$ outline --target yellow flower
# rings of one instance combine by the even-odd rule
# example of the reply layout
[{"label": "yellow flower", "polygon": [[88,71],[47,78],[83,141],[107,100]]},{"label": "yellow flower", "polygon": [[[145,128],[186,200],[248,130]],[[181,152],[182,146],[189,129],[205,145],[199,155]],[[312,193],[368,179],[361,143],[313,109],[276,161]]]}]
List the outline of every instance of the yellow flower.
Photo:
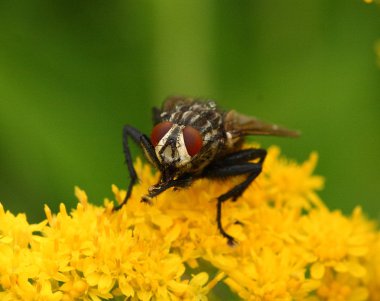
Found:
[{"label": "yellow flower", "polygon": [[362,215],[361,209],[359,207],[355,209],[351,218],[344,217],[339,211],[335,211],[331,212],[325,209],[313,210],[306,216],[302,217],[299,224],[300,228],[298,239],[310,253],[316,258],[311,270],[313,278],[319,279],[323,277],[325,268],[332,267],[336,272],[353,274],[352,276],[360,278],[364,277],[366,272],[362,259],[368,255],[369,249],[373,246],[375,235],[374,224],[366,220]]},{"label": "yellow flower", "polygon": [[331,270],[329,270],[326,274],[321,285],[317,291],[317,295],[320,299],[324,300],[349,301],[361,301],[368,300],[369,295],[368,290],[363,283],[357,278],[353,277],[348,273],[338,273],[338,274]]},{"label": "yellow flower", "polygon": [[380,234],[373,223],[364,217],[360,208],[356,208],[351,216],[345,216],[338,211],[330,211],[315,192],[323,187],[323,178],[312,174],[318,158],[314,152],[308,160],[301,164],[282,158],[278,147],[270,147],[262,174],[237,201],[223,204],[223,226],[239,243],[231,248],[216,227],[216,197],[238,182],[239,178],[225,181],[198,180],[191,187],[178,191],[168,191],[156,198],[151,206],[140,202],[141,197],[158,179],[158,174],[152,174],[150,167],[138,160],[135,165],[140,180],[126,206],[116,212],[112,211],[113,205],[122,201],[126,192],[112,185],[114,200],[106,199],[103,207],[90,204],[85,192],[77,188],[75,193],[80,202],[70,213],[62,203],[56,215],[45,206],[46,220],[38,224],[29,224],[24,214],[15,216],[0,207],[0,300],[103,300],[117,298],[135,300],[207,300],[207,296],[214,291],[215,286],[227,285],[237,296],[245,300],[380,300]]},{"label": "yellow flower", "polygon": [[316,165],[318,157],[314,151],[311,155],[309,159],[300,165],[293,161],[280,157],[280,150],[276,147],[271,147],[268,151],[268,160],[265,161],[263,176],[258,179],[257,186],[261,189],[256,189],[255,184],[250,187],[255,190],[251,193],[253,200],[257,194],[258,196],[263,194],[262,199],[267,202],[272,202],[276,207],[285,206],[292,206],[298,208],[310,209],[311,206],[324,206],[315,191],[322,189],[324,184],[324,179],[320,176],[312,174]]},{"label": "yellow flower", "polygon": [[366,265],[367,273],[365,281],[369,289],[369,299],[375,301],[380,301],[380,233],[376,233],[375,243],[371,247],[369,251],[368,256],[369,260],[366,261]]}]

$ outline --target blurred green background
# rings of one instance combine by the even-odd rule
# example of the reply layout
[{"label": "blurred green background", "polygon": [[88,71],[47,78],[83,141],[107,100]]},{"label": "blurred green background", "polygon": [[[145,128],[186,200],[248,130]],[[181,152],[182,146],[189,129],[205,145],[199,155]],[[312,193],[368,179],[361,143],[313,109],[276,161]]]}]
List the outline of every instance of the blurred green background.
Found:
[{"label": "blurred green background", "polygon": [[303,131],[300,139],[256,138],[264,146],[278,144],[287,157],[303,162],[314,149],[320,153],[320,160],[316,172],[326,177],[326,187],[320,194],[330,208],[342,208],[347,214],[359,203],[372,218],[380,217],[380,68],[376,64],[375,43],[380,37],[380,6],[366,4],[360,0],[258,1],[207,1],[203,0],[181,1],[0,1],[0,201],[13,212],[27,212],[31,222],[43,219],[43,204],[47,203],[55,212],[59,202],[65,202],[70,207],[75,205],[74,184],[86,190],[92,202],[101,204],[104,197],[111,197],[111,183],[124,188],[129,181],[121,146],[121,128],[126,123],[132,124],[149,134],[151,127],[151,106],[160,104],[167,95],[177,94],[215,98],[222,107],[230,108]]}]

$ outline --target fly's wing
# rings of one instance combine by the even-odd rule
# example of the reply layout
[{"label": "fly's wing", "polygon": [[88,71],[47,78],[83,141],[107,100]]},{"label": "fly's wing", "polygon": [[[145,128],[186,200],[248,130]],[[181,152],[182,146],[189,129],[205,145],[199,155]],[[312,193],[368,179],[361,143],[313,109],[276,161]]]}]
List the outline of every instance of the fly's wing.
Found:
[{"label": "fly's wing", "polygon": [[251,135],[269,135],[278,136],[293,137],[297,137],[301,134],[298,131],[290,130],[275,124],[267,123],[259,120],[254,117],[244,115],[233,110],[226,113],[224,119],[224,128],[226,132],[229,132],[232,137],[230,138],[237,138],[242,136]]}]

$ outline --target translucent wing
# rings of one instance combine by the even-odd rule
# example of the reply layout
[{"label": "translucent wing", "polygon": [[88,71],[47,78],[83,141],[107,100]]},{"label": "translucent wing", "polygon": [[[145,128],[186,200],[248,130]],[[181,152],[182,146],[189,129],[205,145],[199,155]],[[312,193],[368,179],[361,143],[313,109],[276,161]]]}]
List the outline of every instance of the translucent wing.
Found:
[{"label": "translucent wing", "polygon": [[276,124],[267,123],[259,120],[254,117],[244,115],[233,110],[226,113],[224,119],[224,125],[225,131],[231,134],[232,138],[236,138],[241,136],[252,135],[271,135],[276,136],[297,137],[301,134],[297,131],[287,129]]}]

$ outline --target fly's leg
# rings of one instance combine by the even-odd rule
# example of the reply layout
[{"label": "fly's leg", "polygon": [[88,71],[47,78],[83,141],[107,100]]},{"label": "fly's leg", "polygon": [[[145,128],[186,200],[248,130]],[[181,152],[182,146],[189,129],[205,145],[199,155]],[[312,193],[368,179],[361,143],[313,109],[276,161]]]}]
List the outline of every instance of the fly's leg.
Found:
[{"label": "fly's leg", "polygon": [[243,149],[227,155],[218,162],[215,163],[218,165],[228,165],[232,164],[233,165],[239,162],[246,162],[258,159],[258,163],[263,163],[268,152],[264,149]]},{"label": "fly's leg", "polygon": [[[261,172],[261,168],[264,161],[267,153],[265,149],[244,149],[231,154],[216,162],[208,166],[206,172],[204,173],[204,177],[213,178],[235,176],[239,175],[248,174],[246,180],[236,186],[226,193],[220,196],[224,200],[231,198],[235,201],[245,190],[249,185]],[[247,162],[258,159],[257,163]],[[243,166],[240,164],[243,163]]]},{"label": "fly's leg", "polygon": [[150,203],[152,198],[160,194],[168,189],[172,187],[174,187],[174,189],[186,187],[190,185],[192,183],[193,179],[191,175],[189,174],[185,174],[180,177],[176,179],[171,179],[165,182],[161,182],[158,184],[149,188],[149,194],[142,197],[142,201],[148,203]]},{"label": "fly's leg", "polygon": [[[223,228],[221,220],[222,216],[222,203],[229,199],[236,200],[247,188],[262,171],[262,165],[266,156],[266,151],[262,149],[246,149],[231,154],[222,159],[217,162],[206,167],[201,177],[210,178],[223,178],[241,175],[247,175],[247,178],[242,182],[238,184],[225,193],[221,195],[217,198],[217,214],[216,219],[218,228],[221,234],[228,240],[228,244],[232,245],[236,244],[234,238],[226,232]],[[259,160],[255,163],[247,161],[258,159]]]},{"label": "fly's leg", "polygon": [[216,219],[218,228],[221,234],[228,240],[228,244],[233,245],[235,244],[235,239],[224,231],[221,220],[222,216],[222,203],[226,201],[231,198],[235,200],[242,194],[252,181],[261,173],[262,167],[260,163],[254,163],[247,162],[243,163],[239,163],[235,165],[231,166],[221,167],[213,171],[218,174],[213,177],[218,177],[222,178],[241,175],[248,174],[247,178],[242,182],[238,184],[225,193],[221,195],[217,198],[217,215]]},{"label": "fly's leg", "polygon": [[161,171],[160,165],[161,166],[159,161],[155,153],[154,148],[147,136],[140,132],[140,131],[129,125],[125,125],[123,129],[123,149],[125,158],[125,162],[127,166],[129,172],[130,178],[130,182],[127,191],[127,193],[122,203],[113,209],[118,211],[122,206],[126,204],[131,195],[133,187],[137,180],[137,175],[135,170],[133,164],[132,156],[130,151],[128,138],[130,138],[144,150],[145,154],[148,158],[148,160],[154,164]]}]

